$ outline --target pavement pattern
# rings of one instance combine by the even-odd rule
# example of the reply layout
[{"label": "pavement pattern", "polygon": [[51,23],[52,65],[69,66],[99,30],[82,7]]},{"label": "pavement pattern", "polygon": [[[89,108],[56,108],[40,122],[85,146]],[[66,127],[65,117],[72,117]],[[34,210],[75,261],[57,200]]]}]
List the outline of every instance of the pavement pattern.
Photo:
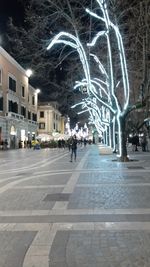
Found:
[{"label": "pavement pattern", "polygon": [[78,146],[77,160],[70,163],[70,152],[66,149],[43,149],[39,150],[25,149],[5,151],[0,151],[0,267],[150,267],[150,152],[133,152],[128,148],[131,161],[127,163],[123,163],[116,161],[116,154],[110,155],[104,155],[99,153],[99,148],[96,144],[85,147]]}]

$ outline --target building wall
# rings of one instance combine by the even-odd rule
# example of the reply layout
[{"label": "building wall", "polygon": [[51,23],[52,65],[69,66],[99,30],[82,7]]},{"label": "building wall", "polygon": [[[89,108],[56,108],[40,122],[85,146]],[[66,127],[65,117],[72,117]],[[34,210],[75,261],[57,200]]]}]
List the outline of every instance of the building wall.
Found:
[{"label": "building wall", "polygon": [[[27,96],[28,92],[28,78],[25,73],[25,70],[3,49],[0,46],[0,67],[2,70],[2,86],[4,101],[3,100],[4,105],[4,109],[1,115],[5,116],[5,115],[8,111],[8,109],[7,100],[10,99],[17,101],[19,105],[19,112],[18,112],[20,115],[21,107],[21,86],[24,85],[25,87],[25,93]],[[16,93],[9,90],[8,86],[9,76],[15,79],[16,81]],[[26,106],[27,104],[27,97],[25,97],[24,102]]]},{"label": "building wall", "polygon": [[[38,134],[43,133],[52,135],[53,133],[58,132],[63,134],[65,129],[64,125],[64,121],[58,109],[58,103],[55,101],[48,103],[43,103],[38,108],[38,96],[35,89],[29,83],[29,79],[26,74],[26,71],[4,50],[1,46],[0,48],[0,98],[4,97],[3,98],[3,109],[0,109],[0,141],[7,139],[9,144],[10,148],[17,148],[20,140],[22,141],[29,140],[33,139],[37,134],[37,130],[38,130]],[[9,87],[9,76],[15,81],[16,85],[16,90],[10,90]],[[11,108],[10,102],[17,104],[17,110],[14,111],[10,110]],[[42,123],[46,126],[42,129],[38,129],[38,125]],[[40,118],[40,111],[44,111],[44,118]],[[24,90],[21,88],[24,87]]]},{"label": "building wall", "polygon": [[[37,107],[38,101],[36,91],[32,86],[29,86],[29,79],[26,74],[26,71],[0,46],[0,68],[1,74],[0,93],[0,97],[3,97],[3,110],[0,110],[0,139],[3,140],[7,139],[9,144],[12,149],[18,147],[19,140],[23,140],[22,141],[30,139],[37,134]],[[9,83],[11,88],[12,86],[12,80],[9,82],[9,77],[13,79],[13,83],[15,80],[16,86],[16,90],[9,90]],[[29,119],[28,111],[31,112],[31,118]],[[34,96],[34,104],[33,106],[32,99]],[[13,109],[15,105],[15,110]]]},{"label": "building wall", "polygon": [[61,133],[64,134],[65,132],[65,125],[66,121],[65,123],[65,117],[61,116],[60,120],[61,122]]},{"label": "building wall", "polygon": [[[56,132],[64,133],[64,127],[61,114],[57,108],[56,109],[57,105],[54,106],[53,103],[49,102],[49,103],[42,104],[38,106],[38,124],[39,122],[38,134],[49,134],[51,135]],[[44,129],[40,128],[40,125],[42,128],[42,124],[46,126],[45,127]],[[44,114],[44,117],[41,117],[40,115],[41,113]]]}]

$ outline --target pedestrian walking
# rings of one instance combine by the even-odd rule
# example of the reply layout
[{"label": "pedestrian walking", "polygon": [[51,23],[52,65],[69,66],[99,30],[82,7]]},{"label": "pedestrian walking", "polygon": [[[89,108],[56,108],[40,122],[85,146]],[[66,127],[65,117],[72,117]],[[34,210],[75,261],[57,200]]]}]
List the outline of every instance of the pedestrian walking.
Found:
[{"label": "pedestrian walking", "polygon": [[70,162],[72,162],[74,156],[74,161],[76,161],[77,151],[77,141],[76,136],[75,134],[72,138],[71,143],[71,158]]},{"label": "pedestrian walking", "polygon": [[72,137],[71,139],[70,137],[67,141],[67,144],[69,152],[70,152],[71,148]]},{"label": "pedestrian walking", "polygon": [[8,146],[8,142],[6,138],[4,142],[4,149],[7,150]]},{"label": "pedestrian walking", "polygon": [[30,139],[29,143],[29,147],[31,150],[32,146],[32,143]]},{"label": "pedestrian walking", "polygon": [[84,147],[86,147],[87,141],[84,137],[84,142],[83,140],[84,144]]},{"label": "pedestrian walking", "polygon": [[146,152],[147,140],[146,135],[144,134],[141,141],[142,151],[145,152]]},{"label": "pedestrian walking", "polygon": [[139,141],[139,136],[138,135],[134,135],[132,138],[132,151],[138,151]]}]

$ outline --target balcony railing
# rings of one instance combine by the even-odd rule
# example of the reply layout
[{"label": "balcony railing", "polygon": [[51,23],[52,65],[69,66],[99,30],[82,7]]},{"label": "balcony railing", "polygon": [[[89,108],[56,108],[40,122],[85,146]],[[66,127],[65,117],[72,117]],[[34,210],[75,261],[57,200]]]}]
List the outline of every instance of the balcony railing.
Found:
[{"label": "balcony railing", "polygon": [[29,120],[25,118],[24,117],[24,116],[13,112],[9,112],[7,113],[6,114],[7,119],[8,118],[12,118],[20,121],[24,121],[29,123],[33,125],[38,125],[38,122],[37,121]]},{"label": "balcony railing", "polygon": [[21,115],[13,112],[8,112],[7,114],[6,112],[6,117],[13,118],[19,120],[24,120],[24,116]]},{"label": "balcony railing", "polygon": [[28,119],[28,123],[35,124],[33,125],[38,125],[38,122],[37,121],[29,120]]}]

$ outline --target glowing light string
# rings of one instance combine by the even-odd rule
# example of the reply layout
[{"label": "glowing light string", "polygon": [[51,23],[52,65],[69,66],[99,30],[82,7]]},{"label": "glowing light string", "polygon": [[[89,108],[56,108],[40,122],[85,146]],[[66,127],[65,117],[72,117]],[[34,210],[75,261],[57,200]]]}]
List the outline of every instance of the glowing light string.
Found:
[{"label": "glowing light string", "polygon": [[97,85],[100,91],[100,96],[102,97],[101,91],[102,92],[106,95],[107,99],[107,101],[111,103],[111,99],[109,94],[107,92],[104,87],[102,87],[100,83],[99,84],[96,80],[92,80],[91,78],[91,83]]},{"label": "glowing light string", "polygon": [[[93,83],[94,84],[97,85],[100,91],[100,95],[102,98],[101,91],[103,91],[103,93],[107,96],[108,100],[108,102],[111,101],[110,95],[108,94],[106,90],[98,81],[98,79],[91,79],[91,87]],[[76,86],[75,84],[74,89],[77,89],[79,87],[88,85],[87,84],[87,83],[85,79],[84,78],[81,82],[77,81],[76,82]],[[97,91],[95,87],[93,87],[94,92],[97,93]]]},{"label": "glowing light string", "polygon": [[[106,33],[105,31],[105,35],[107,38],[108,51],[109,55],[110,71],[110,75],[109,80],[111,88],[109,89],[111,89],[111,93],[115,101],[117,110],[118,110],[120,114],[121,111],[120,110],[120,107],[119,107],[117,99],[114,93],[114,84],[113,71],[112,60],[112,56],[110,42],[108,32],[109,34],[109,30],[108,28]],[[95,58],[96,62],[98,62],[100,66],[100,70],[105,73],[106,76],[108,78],[107,72],[106,71],[104,72],[105,69],[103,67],[103,70],[102,68],[102,65],[99,60],[98,57],[97,59],[95,55],[94,60]],[[95,43],[96,42],[91,42],[91,44],[88,44],[92,46],[95,44]],[[106,23],[107,28],[108,27],[108,23]],[[95,41],[98,39],[96,38],[93,40]],[[119,139],[120,139],[121,142],[121,135]],[[98,33],[97,36],[99,37]],[[105,20],[106,19],[102,20],[105,21]],[[116,113],[114,112],[113,112],[114,114]],[[118,123],[120,123],[119,120]],[[118,116],[117,119],[118,121]]]},{"label": "glowing light string", "polygon": [[[110,21],[107,9],[106,1],[101,0],[97,0],[97,4],[98,3],[103,14],[103,18],[94,13],[87,9],[86,11],[92,16],[93,16],[104,22],[106,27],[106,31],[105,35],[107,40],[107,44],[109,57],[110,77],[110,85],[111,93],[115,101],[116,106],[117,110],[117,115],[116,117],[118,125],[119,139],[120,148],[119,146],[120,154],[121,156],[122,152],[122,146],[121,131],[120,118],[126,110],[129,100],[129,90],[128,75],[126,66],[126,62],[123,44],[121,35],[120,34],[118,27],[116,26]],[[116,35],[118,45],[118,49],[120,57],[121,66],[123,81],[124,94],[125,98],[125,103],[123,107],[123,113],[122,113],[117,99],[114,90],[114,80],[113,75],[112,56],[110,41],[109,34],[110,27],[113,27],[114,30]],[[99,37],[103,35],[98,33],[91,43],[91,47],[95,44]]]},{"label": "glowing light string", "polygon": [[[104,67],[97,56],[91,53],[90,52],[90,57],[91,55],[98,64],[99,68],[103,75],[104,73],[106,77],[106,80],[110,78],[109,77]],[[89,43],[89,45],[90,45],[90,44]]]},{"label": "glowing light string", "polygon": [[[98,93],[97,95],[97,91],[94,85],[92,84],[97,82],[93,81],[95,80],[90,80],[91,82],[90,92],[91,92],[93,97],[94,97],[103,105],[109,109],[110,109],[113,114],[116,114],[116,110],[112,108],[110,104],[105,102],[106,101],[103,101],[102,97],[99,97]],[[85,79],[84,78],[83,82],[77,82],[77,83],[74,87],[74,89],[76,89],[82,85],[83,85],[87,84],[85,83]],[[99,86],[101,87],[100,83]],[[106,90],[105,93],[107,94]]]},{"label": "glowing light string", "polygon": [[115,134],[116,125],[115,127],[116,122],[115,117],[113,117],[112,122],[112,143],[113,151],[116,151],[116,135],[115,137],[116,133]]},{"label": "glowing light string", "polygon": [[[47,49],[53,48],[52,47],[53,45],[59,43],[57,44],[62,44],[68,45],[75,49],[77,49],[78,52],[82,63],[85,75],[87,82],[87,89],[89,96],[91,91],[92,92],[96,98],[98,100],[104,105],[109,108],[111,108],[105,102],[100,99],[96,93],[96,90],[94,86],[91,86],[90,73],[88,64],[86,55],[83,47],[81,43],[78,38],[70,34],[65,32],[60,32],[62,33],[57,34],[54,38],[49,45]],[[63,38],[61,37],[73,40],[74,42],[66,40],[67,39],[60,39],[58,38]],[[85,83],[81,82],[80,84],[84,85]],[[113,109],[110,111],[115,112]],[[79,83],[78,85],[75,86],[79,86]]]},{"label": "glowing light string", "polygon": [[[99,98],[95,93],[95,87],[91,87],[90,73],[88,64],[86,55],[83,47],[81,43],[78,38],[74,36],[71,34],[64,32],[60,32],[60,33],[56,35],[47,48],[49,50],[54,44],[61,43],[65,43],[63,44],[68,45],[76,49],[77,49],[78,53],[79,53],[80,57],[84,70],[85,75],[87,82],[88,87],[86,88],[89,89],[89,88],[92,90],[90,90],[99,101],[104,105],[109,108],[110,108],[105,102],[100,99]],[[76,42],[74,43],[70,41],[66,40],[63,39],[59,40],[60,37],[64,37],[69,38]],[[112,109],[112,112],[116,112]],[[89,91],[88,89],[88,93],[90,93]]]},{"label": "glowing light string", "polygon": [[[106,29],[97,33],[97,34],[93,39],[89,46],[94,46],[100,38],[106,38],[108,52],[109,66],[109,76],[104,67],[96,55],[92,54],[91,55],[97,63],[100,71],[103,76],[104,74],[104,79],[99,82],[95,78],[91,80],[90,73],[90,66],[89,66],[86,53],[78,37],[75,36],[66,32],[61,32],[55,36],[49,45],[47,49],[50,49],[53,45],[58,44],[63,44],[68,45],[74,49],[76,49],[78,53],[83,67],[85,78],[81,82],[77,82],[73,89],[78,88],[82,86],[86,86],[88,98],[83,100],[79,103],[73,106],[81,105],[83,112],[89,111],[90,116],[98,129],[107,130],[107,127],[110,127],[111,117],[113,117],[113,125],[115,125],[115,117],[118,125],[119,147],[120,155],[122,152],[121,126],[120,122],[121,116],[124,115],[128,106],[129,98],[129,86],[127,69],[125,56],[123,44],[121,35],[117,26],[110,21],[108,12],[106,2],[105,0],[96,0],[104,17],[102,17],[93,12],[88,9],[85,10],[92,16],[104,22]],[[114,75],[112,59],[112,52],[110,38],[110,33],[111,27],[114,31],[116,36],[118,46],[118,50],[120,58],[122,75],[123,82],[124,98],[124,104],[122,110],[114,90],[118,87],[114,85]],[[107,121],[109,125],[101,126],[106,123]],[[102,85],[106,85],[106,89]],[[113,141],[114,139],[114,133],[113,135]]]},{"label": "glowing light string", "polygon": [[73,108],[77,106],[77,105],[81,105],[83,110],[77,113],[80,114],[81,114],[88,111],[90,114],[91,122],[93,122],[96,128],[99,133],[106,131],[106,126],[109,127],[110,127],[110,124],[108,119],[104,118],[102,118],[102,114],[100,110],[96,104],[95,103],[95,99],[91,99],[89,98],[85,99],[79,103],[71,107]]},{"label": "glowing light string", "polygon": [[96,43],[98,38],[106,35],[106,31],[101,31],[97,33],[97,34],[93,39],[91,43],[87,43],[87,46],[94,46]]},{"label": "glowing light string", "polygon": [[129,86],[128,73],[127,69],[125,53],[123,44],[121,35],[119,31],[118,27],[111,23],[111,26],[114,28],[116,35],[118,43],[118,46],[120,51],[119,55],[120,57],[121,65],[123,80],[123,85],[125,97],[125,103],[123,108],[124,112],[127,108],[129,103]]},{"label": "glowing light string", "polygon": [[[90,84],[91,86],[90,77],[90,71],[86,54],[84,49],[78,37],[76,37],[73,35],[69,33],[65,32],[60,32],[60,33],[56,35],[50,43],[47,48],[47,50],[51,49],[55,44],[59,43],[71,46],[71,47],[76,49],[78,51],[80,59],[81,60],[84,71],[85,76],[87,81],[87,90],[89,95],[90,93]],[[59,41],[59,38],[67,38],[67,41],[66,39],[60,39]],[[68,39],[72,40],[73,41],[69,41]]]},{"label": "glowing light string", "polygon": [[[108,127],[109,137],[109,145],[112,146],[111,136],[110,121],[110,111],[109,114],[109,119],[108,121],[105,117],[104,111],[105,113],[105,109],[102,105],[102,110],[101,112],[97,105],[97,104],[91,107],[88,107],[89,102],[93,104],[93,98],[91,101],[85,99],[84,101],[87,103],[86,107],[87,108],[77,113],[80,114],[81,114],[85,112],[89,112],[92,118],[92,120],[96,126],[95,126],[98,132],[105,132],[106,130],[106,125]],[[77,85],[80,86],[82,84],[86,84],[84,83],[85,79],[83,79],[82,82],[75,82],[79,84]],[[102,87],[103,90],[107,97],[109,97],[109,96],[104,88]],[[91,80],[91,84],[92,83],[96,81]],[[99,83],[95,83],[98,85],[99,87]],[[95,101],[94,103],[96,103],[96,98],[94,101]],[[79,103],[82,104],[83,104],[83,102]],[[103,126],[104,124],[105,126]],[[83,106],[82,107],[83,109]],[[108,114],[108,111],[107,112]]]},{"label": "glowing light string", "polygon": [[[128,105],[129,101],[129,84],[127,68],[126,61],[125,53],[123,44],[122,37],[119,30],[118,26],[115,25],[110,21],[107,9],[106,1],[101,1],[97,0],[98,4],[99,4],[104,16],[104,19],[88,9],[85,10],[89,13],[89,14],[99,19],[104,22],[105,22],[106,26],[109,32],[109,26],[110,26],[114,29],[117,40],[118,45],[118,49],[120,58],[122,72],[123,82],[123,86],[125,98],[125,103],[123,109],[123,111],[125,111]],[[91,45],[95,45],[97,39],[102,35],[98,33],[94,38],[91,44]]]},{"label": "glowing light string", "polygon": [[104,86],[105,84],[108,88],[109,83],[108,85],[108,82],[105,82],[100,79],[95,77],[94,80],[95,80],[103,84]]},{"label": "glowing light string", "polygon": [[[100,119],[102,117],[101,114],[103,113],[100,113],[100,109],[98,107],[95,103],[96,102],[92,100],[94,99],[86,98],[88,99],[85,99],[79,103],[78,103],[71,107],[73,108],[78,107],[76,106],[81,105],[83,109],[84,107],[85,109],[85,107],[91,110],[92,110],[96,111]],[[105,120],[102,122],[107,123],[109,122]]]},{"label": "glowing light string", "polygon": [[[104,67],[96,55],[92,54],[90,54],[94,59],[98,65],[100,70],[103,75],[104,73],[105,79],[106,82],[96,79],[95,80],[99,81],[107,86],[107,91],[99,84],[100,88],[104,91],[105,90],[105,93],[108,97],[108,101],[110,106],[112,106],[112,102],[109,88],[109,77]],[[100,95],[101,97],[101,93],[100,91]]]},{"label": "glowing light string", "polygon": [[96,88],[93,86],[91,86],[91,92],[94,97],[103,105],[109,109],[110,109],[113,114],[115,115],[116,114],[116,110],[111,107],[109,103],[106,103],[106,102],[102,100],[103,99],[99,97],[98,94],[95,93],[93,89],[93,87]]}]

